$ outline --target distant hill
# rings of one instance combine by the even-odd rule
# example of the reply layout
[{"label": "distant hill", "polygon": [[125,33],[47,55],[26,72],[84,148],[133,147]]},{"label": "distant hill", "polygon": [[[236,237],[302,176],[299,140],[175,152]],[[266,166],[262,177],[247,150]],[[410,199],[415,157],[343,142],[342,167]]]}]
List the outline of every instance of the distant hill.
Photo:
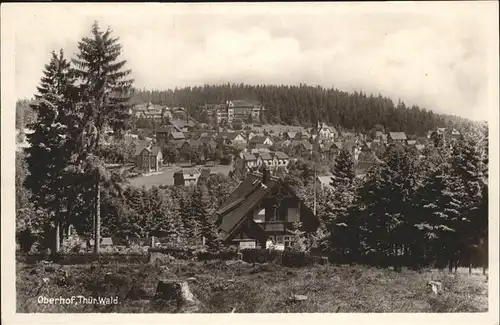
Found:
[{"label": "distant hill", "polygon": [[222,85],[208,85],[197,87],[188,87],[172,90],[136,90],[133,100],[137,102],[150,102],[170,106],[183,106],[187,108],[190,114],[195,117],[201,114],[201,106],[205,104],[219,104],[229,100],[239,99],[256,100],[263,104],[266,109],[266,114],[260,122],[279,123],[290,125],[300,125],[309,126],[316,125],[318,121],[327,123],[342,129],[349,129],[361,132],[368,132],[377,124],[384,126],[386,130],[406,132],[410,134],[423,135],[429,130],[444,126],[451,126],[468,120],[436,113],[414,105],[410,107],[403,102],[394,103],[390,98],[379,95],[370,95],[360,92],[349,93],[333,88],[327,88],[304,85],[297,86],[273,85],[265,85],[226,84]]}]

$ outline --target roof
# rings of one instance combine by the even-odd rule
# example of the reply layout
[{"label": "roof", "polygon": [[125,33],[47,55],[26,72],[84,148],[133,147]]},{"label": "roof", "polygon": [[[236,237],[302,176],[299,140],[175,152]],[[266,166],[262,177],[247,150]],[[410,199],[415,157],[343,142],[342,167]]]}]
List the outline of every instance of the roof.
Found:
[{"label": "roof", "polygon": [[[219,218],[220,224],[218,225],[218,229],[223,236],[225,241],[238,227],[245,219],[247,215],[265,196],[276,188],[280,184],[286,187],[293,195],[297,195],[282,180],[270,176],[264,185],[262,181],[262,176],[254,174],[248,174],[246,178],[239,185],[230,195],[220,208],[215,213]],[[310,213],[319,221],[315,215]],[[304,208],[309,209],[305,205]]]},{"label": "roof", "polygon": [[393,140],[406,140],[407,138],[405,133],[403,132],[389,132],[389,137]]},{"label": "roof", "polygon": [[243,159],[246,161],[253,161],[257,160],[257,159],[254,154],[252,154],[248,152],[243,152]]},{"label": "roof", "polygon": [[229,236],[231,232],[242,220],[249,211],[264,198],[267,193],[275,187],[277,183],[275,179],[271,178],[263,185],[260,177],[250,173],[245,179],[233,192],[222,206],[216,213],[219,216],[223,217],[218,228],[224,233],[225,237]]},{"label": "roof", "polygon": [[261,143],[257,143],[256,145],[255,143],[255,148],[258,149],[267,149],[271,146]]},{"label": "roof", "polygon": [[151,142],[147,140],[140,140],[137,146],[136,145],[135,156],[136,156],[140,155],[144,149],[148,148],[151,144]]},{"label": "roof", "polygon": [[159,152],[160,154],[162,150],[161,147],[157,146],[155,146],[151,148],[151,154],[155,156],[159,155],[158,154]]},{"label": "roof", "polygon": [[158,133],[165,133],[176,132],[180,132],[181,130],[175,126],[173,125],[168,125],[156,129],[155,132]]},{"label": "roof", "polygon": [[229,101],[233,104],[234,107],[251,107],[258,106],[261,104],[257,101],[253,100],[231,100],[233,101]]},{"label": "roof", "polygon": [[268,152],[261,152],[259,153],[262,160],[271,160],[273,159],[270,153]]},{"label": "roof", "polygon": [[255,135],[257,136],[252,137],[250,140],[251,143],[255,143],[256,144],[260,143],[263,144],[267,137],[265,136]]},{"label": "roof", "polygon": [[312,149],[312,144],[306,141],[302,141],[301,144],[307,149]]},{"label": "roof", "polygon": [[408,145],[415,145],[416,144],[416,140],[409,140],[407,141]]},{"label": "roof", "polygon": [[279,151],[277,151],[274,153],[277,159],[289,159],[289,156],[285,154],[286,153]]},{"label": "roof", "polygon": [[231,141],[235,139],[241,133],[237,132],[221,132],[219,135],[219,137],[225,138]]},{"label": "roof", "polygon": [[185,137],[183,133],[181,132],[171,132],[171,134],[173,138],[174,139],[178,140],[179,139],[185,139]]}]

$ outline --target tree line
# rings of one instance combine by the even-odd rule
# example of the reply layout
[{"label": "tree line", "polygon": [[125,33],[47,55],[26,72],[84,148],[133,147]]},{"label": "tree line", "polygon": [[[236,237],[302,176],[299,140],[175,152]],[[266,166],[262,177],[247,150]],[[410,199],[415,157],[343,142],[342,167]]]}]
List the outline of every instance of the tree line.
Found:
[{"label": "tree line", "polygon": [[[362,179],[355,176],[353,159],[350,152],[342,150],[338,156],[332,169],[331,188],[316,188],[317,213],[323,221],[323,234],[320,247],[345,261],[363,262],[399,268],[403,265],[411,266],[434,265],[441,267],[457,268],[458,263],[487,265],[488,201],[488,146],[487,129],[483,128],[475,133],[458,139],[456,143],[430,149],[424,157],[410,146],[390,145],[382,158],[383,164],[373,166]],[[311,164],[291,166],[290,183],[307,184],[297,190],[311,207],[314,199],[314,187],[319,185],[311,181]],[[294,175],[304,175],[305,178],[293,181]]]}]

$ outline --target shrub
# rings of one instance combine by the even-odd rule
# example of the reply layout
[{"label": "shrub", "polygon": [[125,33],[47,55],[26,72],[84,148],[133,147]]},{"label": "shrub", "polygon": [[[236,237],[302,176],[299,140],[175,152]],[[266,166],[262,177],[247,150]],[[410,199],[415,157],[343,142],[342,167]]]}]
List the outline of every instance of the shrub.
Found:
[{"label": "shrub", "polygon": [[197,258],[200,261],[215,260],[232,260],[237,258],[238,254],[236,250],[229,249],[225,249],[217,252],[201,251],[196,254]]},{"label": "shrub", "polygon": [[299,252],[291,250],[287,250],[283,252],[282,259],[282,263],[284,266],[293,267],[302,267],[314,264],[316,260],[317,261],[319,262],[321,258],[319,257],[314,257],[309,255],[304,252]]},{"label": "shrub", "polygon": [[276,259],[281,256],[281,252],[276,250],[262,249],[244,249],[242,250],[241,251],[242,255],[242,259],[246,262],[253,263],[265,263],[274,261]]}]

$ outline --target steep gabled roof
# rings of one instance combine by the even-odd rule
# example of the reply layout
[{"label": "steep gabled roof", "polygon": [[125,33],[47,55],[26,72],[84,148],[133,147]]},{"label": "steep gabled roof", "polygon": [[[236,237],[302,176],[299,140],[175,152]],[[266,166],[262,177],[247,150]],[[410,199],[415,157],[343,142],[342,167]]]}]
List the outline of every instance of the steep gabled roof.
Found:
[{"label": "steep gabled roof", "polygon": [[257,136],[255,136],[250,139],[250,143],[259,144],[263,144],[267,137],[265,136],[255,135]]},{"label": "steep gabled roof", "polygon": [[177,140],[184,139],[185,139],[185,137],[183,133],[181,132],[172,132],[171,134],[173,139]]},{"label": "steep gabled roof", "polygon": [[390,139],[395,140],[407,140],[406,134],[403,132],[389,132],[389,135]]},{"label": "steep gabled roof", "polygon": [[260,177],[250,174],[237,188],[230,196],[216,214],[223,219],[217,228],[222,232],[224,239],[230,236],[232,231],[243,221],[248,212],[253,208],[277,185],[277,181],[273,179],[269,179],[265,185],[261,183]]},{"label": "steep gabled roof", "polygon": [[254,154],[247,152],[243,152],[243,159],[246,161],[253,161],[257,160],[257,159]]},{"label": "steep gabled roof", "polygon": [[262,160],[271,160],[273,159],[270,153],[268,152],[260,152],[260,156]]},{"label": "steep gabled roof", "polygon": [[140,155],[144,149],[145,149],[151,146],[151,141],[145,140],[140,140],[138,145],[136,146],[135,155],[136,156]]},{"label": "steep gabled roof", "polygon": [[289,156],[285,154],[286,153],[280,151],[276,151],[275,154],[276,158],[279,159],[289,159]]},{"label": "steep gabled roof", "polygon": [[157,156],[161,151],[162,150],[161,147],[157,146],[155,146],[151,148],[151,154],[155,156]]}]

